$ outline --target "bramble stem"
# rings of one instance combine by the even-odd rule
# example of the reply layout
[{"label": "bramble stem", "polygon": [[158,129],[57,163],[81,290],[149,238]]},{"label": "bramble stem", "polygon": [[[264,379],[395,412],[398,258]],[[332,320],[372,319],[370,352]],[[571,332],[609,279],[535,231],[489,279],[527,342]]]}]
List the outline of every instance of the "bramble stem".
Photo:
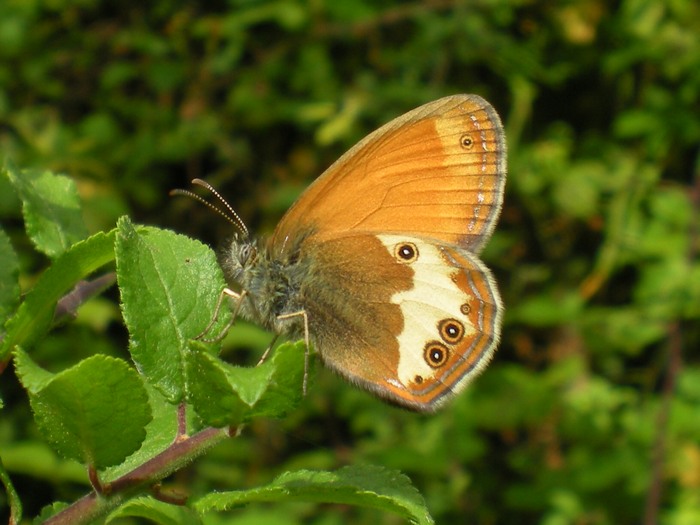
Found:
[{"label": "bramble stem", "polygon": [[148,491],[154,484],[185,466],[211,448],[229,437],[227,429],[207,428],[190,437],[174,441],[167,449],[125,475],[110,483],[111,495],[107,497],[99,495],[95,492],[89,493],[46,521],[46,525],[75,525],[86,524],[103,516],[129,498],[139,493]]}]

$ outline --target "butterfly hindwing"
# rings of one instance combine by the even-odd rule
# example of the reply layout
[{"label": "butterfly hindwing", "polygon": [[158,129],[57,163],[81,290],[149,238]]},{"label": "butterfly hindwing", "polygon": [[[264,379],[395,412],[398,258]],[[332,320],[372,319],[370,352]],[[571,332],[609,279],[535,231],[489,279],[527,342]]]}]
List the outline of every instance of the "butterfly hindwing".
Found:
[{"label": "butterfly hindwing", "polygon": [[[319,245],[307,255],[317,258],[314,265],[318,279],[314,287],[306,291],[316,298],[325,296],[322,290],[330,280],[337,282],[332,297],[343,297],[342,307],[330,300],[322,304],[312,301],[307,310],[315,345],[325,363],[352,381],[397,404],[423,411],[433,410],[460,390],[483,369],[490,359],[499,338],[501,309],[500,296],[489,271],[476,256],[459,247],[411,235],[358,233],[343,235]],[[344,265],[328,264],[336,257],[343,260]]]}]

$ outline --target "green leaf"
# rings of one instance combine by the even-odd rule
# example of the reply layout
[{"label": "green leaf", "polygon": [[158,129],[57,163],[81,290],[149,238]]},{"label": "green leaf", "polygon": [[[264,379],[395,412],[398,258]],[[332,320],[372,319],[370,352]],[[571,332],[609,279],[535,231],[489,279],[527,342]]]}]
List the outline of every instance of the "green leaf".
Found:
[{"label": "green leaf", "polygon": [[105,523],[110,523],[121,518],[135,517],[142,518],[164,525],[197,525],[202,523],[200,517],[192,510],[184,506],[169,504],[155,499],[151,497],[141,497],[130,500],[110,514],[106,519]]},{"label": "green leaf", "polygon": [[348,466],[334,472],[305,470],[284,473],[267,486],[244,491],[233,491],[209,494],[196,502],[194,507],[202,514],[215,510],[219,511],[228,510],[234,507],[254,502],[307,501],[322,503],[347,504],[378,509],[400,515],[414,523],[425,525],[434,523],[426,507],[424,500],[407,477],[399,472],[375,466]]},{"label": "green leaf", "polygon": [[23,202],[23,212],[27,233],[38,250],[53,258],[61,254],[74,244],[88,236],[82,217],[81,203],[74,182],[69,178],[46,171],[28,170],[18,170],[9,164],[4,170]]},{"label": "green leaf", "polygon": [[56,304],[60,298],[75,286],[79,281],[106,264],[114,258],[114,239],[116,234],[114,230],[107,233],[99,233],[74,245],[57,259],[41,276],[13,317],[7,322],[7,332],[0,349],[0,361],[6,358],[16,345],[21,345],[26,349],[47,331],[52,321]]},{"label": "green leaf", "polygon": [[0,482],[4,485],[10,509],[10,514],[9,523],[20,523],[22,516],[22,506],[21,501],[2,462],[2,458],[0,458]]},{"label": "green leaf", "polygon": [[[186,391],[185,358],[190,340],[201,334],[213,317],[216,303],[225,284],[221,270],[212,251],[202,243],[168,231],[142,227],[136,229],[128,219],[122,217],[118,224],[119,233],[116,244],[117,273],[121,294],[123,315],[130,334],[130,350],[133,358],[148,381],[155,385],[172,403],[181,402]],[[230,317],[230,309],[224,304],[219,313],[219,322],[211,331],[214,335]]]},{"label": "green leaf", "polygon": [[55,377],[55,375],[39,366],[19,347],[15,350],[15,367],[23,385],[30,395],[36,395],[48,386]]},{"label": "green leaf", "polygon": [[0,228],[0,326],[7,319],[14,310],[19,302],[20,294],[20,290],[18,281],[19,267],[18,259],[16,254],[5,231]]},{"label": "green leaf", "polygon": [[187,372],[189,380],[189,400],[204,423],[217,427],[240,424],[254,417],[281,417],[297,406],[301,400],[304,371],[304,361],[305,345],[302,340],[294,344],[288,343],[281,345],[275,350],[272,358],[257,367],[238,367],[225,362],[203,351],[194,351],[189,354],[187,361]]},{"label": "green leaf", "polygon": [[123,462],[102,472],[101,479],[105,482],[112,481],[128,473],[165,450],[172,444],[178,430],[177,409],[169,402],[163,396],[154,386],[146,383],[145,387],[149,397],[149,403],[153,417],[146,427],[146,437],[143,444],[136,452],[132,454]]},{"label": "green leaf", "polygon": [[43,507],[39,516],[35,517],[31,524],[35,525],[40,525],[46,522],[50,518],[69,507],[68,503],[62,502],[54,502],[53,504],[47,505]]},{"label": "green leaf", "polygon": [[147,394],[138,373],[121,360],[102,355],[96,355],[84,360],[71,368],[49,377],[34,364],[26,353],[18,349],[15,360],[18,376],[29,392],[30,401],[38,427],[55,450],[62,456],[84,462],[99,469],[122,462],[129,455],[139,448],[145,437],[145,427],[152,418]]}]

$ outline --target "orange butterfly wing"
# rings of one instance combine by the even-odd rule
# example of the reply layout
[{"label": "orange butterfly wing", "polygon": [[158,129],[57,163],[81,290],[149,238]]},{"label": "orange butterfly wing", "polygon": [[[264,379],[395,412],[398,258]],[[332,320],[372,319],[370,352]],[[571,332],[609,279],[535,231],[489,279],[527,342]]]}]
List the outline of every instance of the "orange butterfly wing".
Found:
[{"label": "orange butterfly wing", "polygon": [[[418,411],[433,411],[458,393],[488,365],[499,339],[502,313],[501,300],[493,277],[478,257],[463,249],[401,234],[396,235],[348,233],[313,246],[314,273],[300,287],[312,339],[325,364],[352,382],[396,404]],[[403,260],[397,247],[413,245],[415,258],[409,261]]]},{"label": "orange butterfly wing", "polygon": [[274,233],[271,244],[281,250],[301,231],[311,232],[318,242],[343,232],[354,231],[382,233],[406,232],[461,246],[477,254],[490,235],[501,207],[506,168],[505,138],[499,117],[490,104],[477,95],[454,95],[428,103],[395,119],[366,137],[340,158],[306,190],[282,219]]}]

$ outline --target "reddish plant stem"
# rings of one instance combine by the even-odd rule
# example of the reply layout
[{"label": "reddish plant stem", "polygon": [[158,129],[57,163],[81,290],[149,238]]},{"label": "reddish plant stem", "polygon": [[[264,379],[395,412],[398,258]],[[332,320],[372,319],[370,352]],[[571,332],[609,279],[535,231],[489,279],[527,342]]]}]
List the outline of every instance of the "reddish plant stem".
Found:
[{"label": "reddish plant stem", "polygon": [[101,517],[127,499],[135,494],[149,490],[154,484],[188,464],[194,459],[228,437],[227,429],[208,428],[190,437],[174,441],[167,449],[130,472],[110,483],[111,494],[108,498],[93,492],[89,493],[46,521],[46,525],[75,525],[86,524]]},{"label": "reddish plant stem", "polygon": [[92,464],[88,466],[88,475],[90,483],[94,491],[99,494],[104,495],[105,491],[99,478],[99,476],[96,468]]},{"label": "reddish plant stem", "polygon": [[116,272],[109,272],[101,276],[91,280],[84,280],[77,283],[71,292],[62,297],[57,303],[54,315],[54,322],[59,323],[68,318],[75,317],[79,307],[91,298],[98,295],[111,286],[116,282]]}]

